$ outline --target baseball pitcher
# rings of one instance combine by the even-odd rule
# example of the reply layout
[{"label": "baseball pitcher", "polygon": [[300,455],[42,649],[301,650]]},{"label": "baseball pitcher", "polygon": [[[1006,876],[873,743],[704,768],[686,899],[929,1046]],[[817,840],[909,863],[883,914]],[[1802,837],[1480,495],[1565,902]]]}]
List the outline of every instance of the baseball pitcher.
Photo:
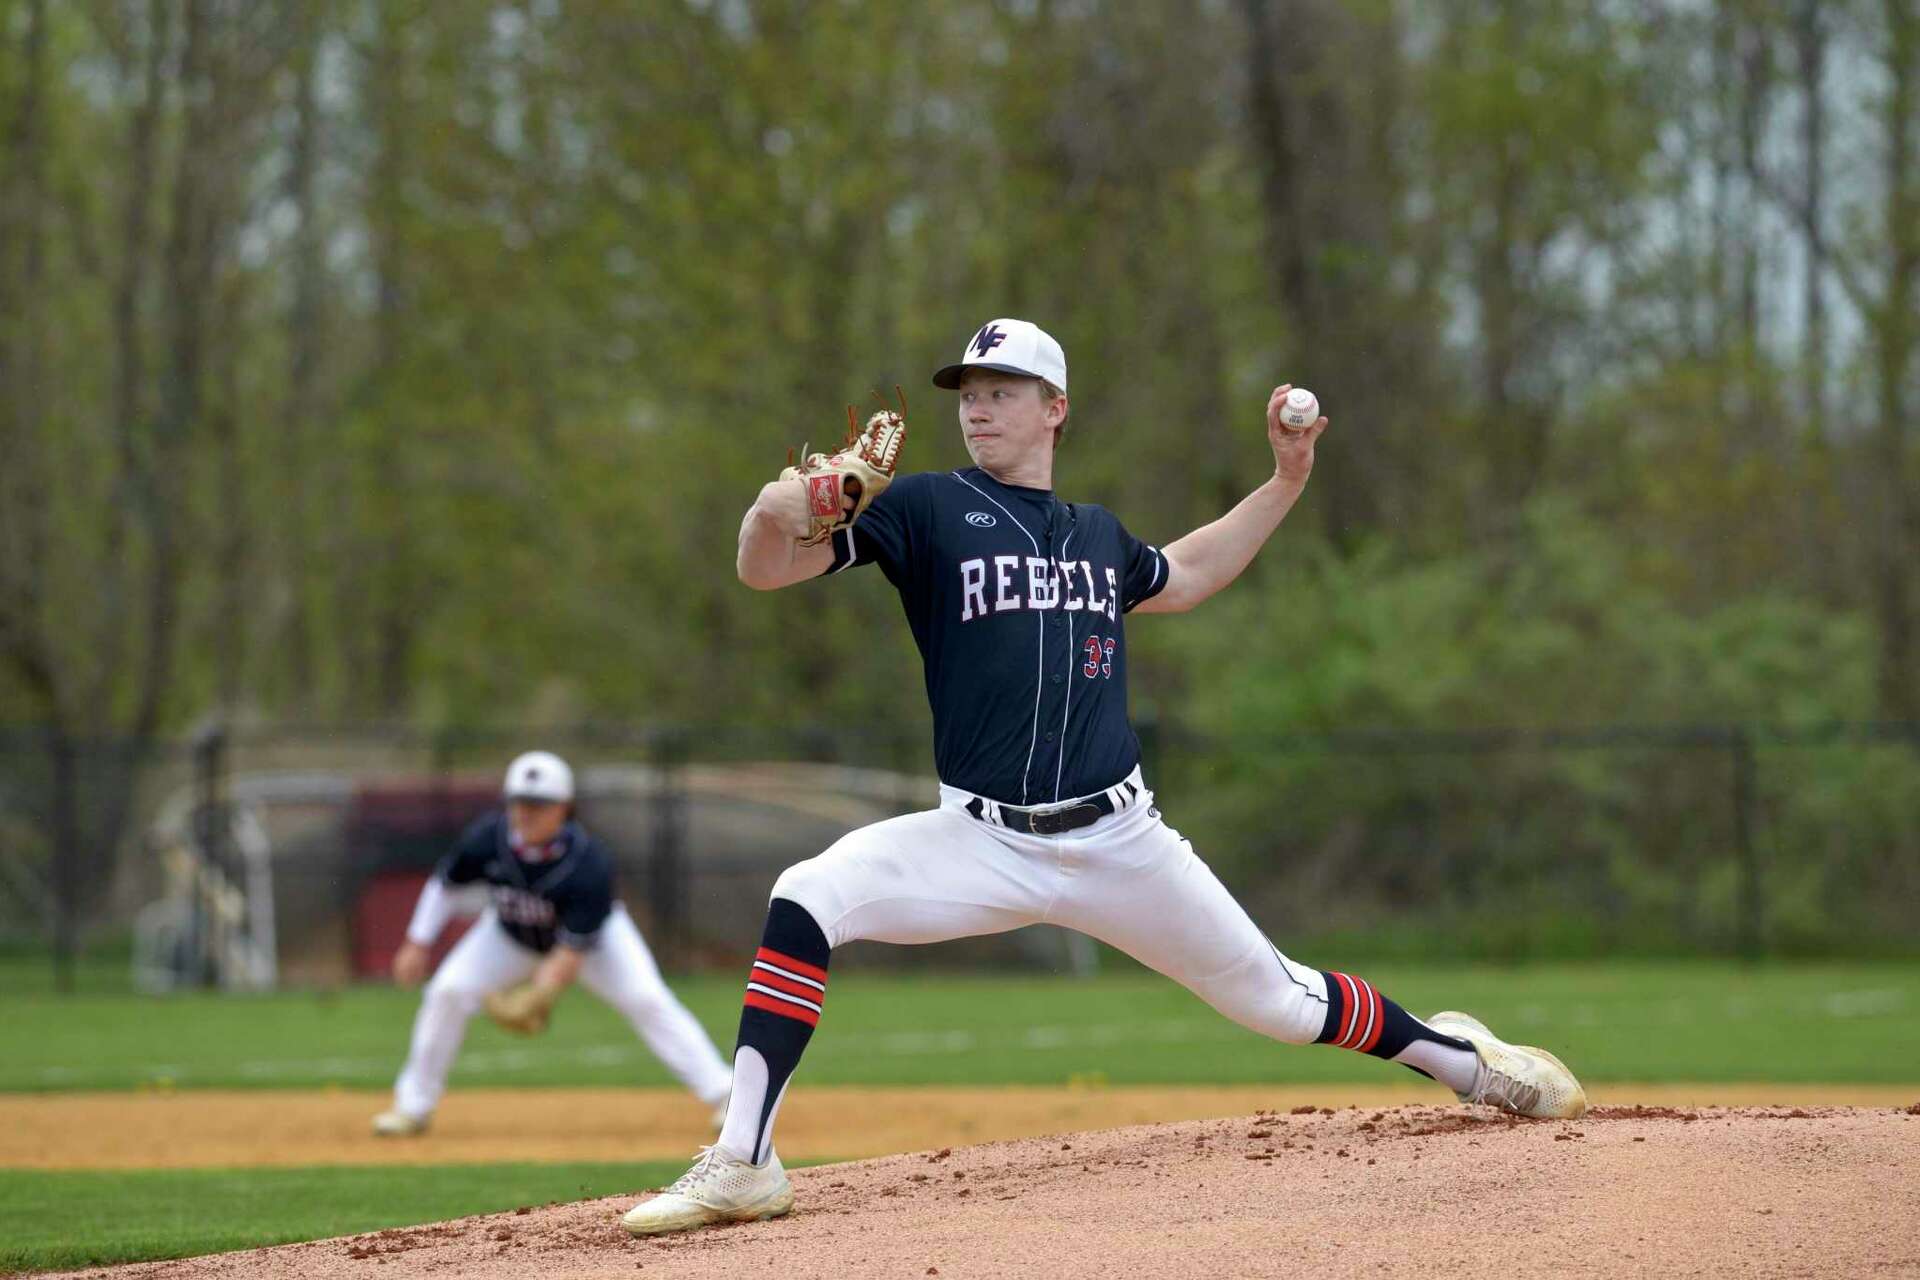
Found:
[{"label": "baseball pitcher", "polygon": [[1551,1053],[1506,1043],[1465,1013],[1416,1018],[1359,976],[1305,966],[1281,953],[1156,807],[1127,714],[1127,615],[1186,612],[1235,581],[1305,488],[1326,418],[1292,427],[1283,418],[1289,386],[1275,388],[1265,410],[1274,474],[1227,514],[1161,549],[1137,539],[1104,507],[1067,501],[1054,492],[1055,448],[1069,416],[1066,357],[1055,339],[1027,320],[997,319],[981,327],[933,384],[957,392],[957,422],[975,466],[891,479],[905,425],[896,414],[877,414],[841,454],[813,456],[761,491],[740,528],[737,571],[747,586],[768,590],[875,564],[896,590],[921,655],[934,724],[940,806],[859,829],[779,876],[747,983],[723,1131],[680,1180],[623,1217],[635,1236],[784,1215],[793,1199],[771,1137],[783,1094],[825,1007],[832,950],[855,939],[924,944],[1046,922],[1090,934],[1180,982],[1234,1021],[1287,1044],[1323,1043],[1402,1063],[1440,1082],[1463,1100],[1535,1117],[1576,1117],[1586,1108],[1582,1086]]}]

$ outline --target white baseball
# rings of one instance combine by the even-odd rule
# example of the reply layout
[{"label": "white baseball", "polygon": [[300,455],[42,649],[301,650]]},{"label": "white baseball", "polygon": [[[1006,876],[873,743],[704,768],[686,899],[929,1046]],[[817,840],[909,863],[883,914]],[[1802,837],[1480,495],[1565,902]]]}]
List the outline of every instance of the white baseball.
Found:
[{"label": "white baseball", "polygon": [[1280,413],[1280,421],[1290,428],[1303,429],[1311,426],[1321,415],[1317,396],[1307,389],[1297,387],[1290,390],[1284,400]]}]

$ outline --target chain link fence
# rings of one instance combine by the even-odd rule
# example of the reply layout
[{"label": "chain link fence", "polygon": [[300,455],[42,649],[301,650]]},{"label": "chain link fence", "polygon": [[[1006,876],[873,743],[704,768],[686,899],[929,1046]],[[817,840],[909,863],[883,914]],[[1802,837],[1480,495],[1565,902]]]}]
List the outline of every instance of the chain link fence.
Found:
[{"label": "chain link fence", "polygon": [[1911,954],[1920,944],[1911,909],[1920,898],[1920,726],[1902,723],[1798,727],[1717,725],[1533,730],[1336,732],[1222,740],[1166,727],[1146,740],[1168,811],[1273,935],[1364,945],[1369,952],[1508,958],[1621,954]]},{"label": "chain link fence", "polygon": [[[1142,726],[1147,772],[1162,809],[1276,940],[1311,961],[1315,949],[1492,958],[1623,954],[1909,954],[1920,947],[1911,908],[1920,898],[1920,725],[1714,726],[1518,731],[1378,731],[1221,738],[1163,722]],[[428,734],[382,727],[298,726],[202,733],[169,741],[78,740],[32,731],[0,735],[0,936],[16,946],[47,946],[63,966],[88,942],[133,934],[149,985],[331,983],[375,973],[416,884],[463,825],[493,801],[506,760],[535,745],[561,752],[581,777],[581,817],[615,852],[624,897],[667,967],[733,966],[755,941],[767,892],[778,873],[854,827],[936,802],[928,733],[915,724],[893,732],[666,726],[494,729]],[[1094,949],[1053,930],[1029,930],[937,948],[886,949],[887,963],[1087,968]]]}]

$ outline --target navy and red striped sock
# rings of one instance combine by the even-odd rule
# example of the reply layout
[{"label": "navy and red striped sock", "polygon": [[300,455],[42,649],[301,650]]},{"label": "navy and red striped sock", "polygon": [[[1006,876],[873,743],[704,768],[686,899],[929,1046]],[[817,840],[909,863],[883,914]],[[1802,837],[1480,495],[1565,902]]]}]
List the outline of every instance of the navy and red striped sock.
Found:
[{"label": "navy and red striped sock", "polygon": [[1478,1067],[1478,1055],[1467,1041],[1438,1033],[1360,977],[1333,971],[1323,971],[1328,997],[1328,1013],[1318,1041],[1399,1062],[1462,1093],[1471,1090]]},{"label": "navy and red striped sock", "polygon": [[810,913],[790,899],[772,899],[762,941],[749,971],[735,1052],[733,1088],[719,1142],[725,1149],[763,1165],[771,1150],[771,1127],[780,1102],[823,1011],[831,949],[823,932]]}]

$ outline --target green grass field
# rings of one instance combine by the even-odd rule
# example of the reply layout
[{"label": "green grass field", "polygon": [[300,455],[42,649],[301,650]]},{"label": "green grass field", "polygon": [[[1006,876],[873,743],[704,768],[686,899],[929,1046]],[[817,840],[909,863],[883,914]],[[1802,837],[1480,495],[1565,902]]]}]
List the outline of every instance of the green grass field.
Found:
[{"label": "green grass field", "polygon": [[684,1170],[681,1164],[636,1163],[628,1164],[505,1164],[478,1166],[348,1167],[308,1169],[182,1170],[159,1172],[32,1172],[0,1170],[0,1272],[85,1266],[180,1257],[327,1237],[535,1205],[641,1191],[670,1180]]},{"label": "green grass field", "polygon": [[[1548,1045],[1596,1081],[1905,1083],[1920,1078],[1920,966],[1909,962],[1743,967],[1731,963],[1629,963],[1570,966],[1353,966],[1415,1012],[1465,1007],[1509,1037]],[[1135,969],[1084,981],[1026,976],[887,975],[854,969],[836,982],[826,1017],[806,1060],[808,1082],[850,1084],[1047,1084],[1098,1073],[1115,1083],[1367,1082],[1382,1079],[1383,1065],[1356,1055],[1273,1045],[1223,1019],[1177,985]],[[368,986],[331,993],[145,996],[100,991],[63,999],[46,992],[0,996],[9,1047],[0,1064],[0,1091],[134,1088],[164,1080],[181,1087],[383,1086],[398,1068],[418,997],[409,992]],[[576,992],[561,1004],[550,1035],[527,1042],[477,1021],[454,1076],[455,1086],[668,1084],[670,1079],[611,1010]],[[703,976],[673,983],[723,1048],[732,1044],[740,981]]]},{"label": "green grass field", "polygon": [[[1499,967],[1392,964],[1351,966],[1417,1012],[1466,1007],[1506,1036],[1551,1045],[1589,1081],[1913,1083],[1920,1088],[1920,966],[1910,962],[1747,966],[1707,962]],[[1349,1053],[1274,1045],[1229,1023],[1173,983],[1128,966],[1094,979],[930,974],[904,977],[858,966],[841,972],[803,1070],[806,1084],[1045,1084],[1092,1078],[1123,1083],[1373,1082],[1399,1079],[1395,1068]],[[0,1170],[0,1271],[181,1256],[638,1189],[678,1174],[657,1165],[492,1165],[440,1170],[376,1168],[51,1174]],[[250,996],[129,994],[122,969],[90,965],[74,998],[52,995],[43,962],[0,960],[1,1091],[122,1090],[168,1082],[176,1088],[386,1086],[398,1068],[418,996],[382,987]],[[668,1085],[670,1079],[609,1009],[578,993],[563,1002],[550,1035],[526,1042],[477,1021],[454,1076],[454,1086]],[[732,1043],[740,980],[729,976],[680,979],[672,983],[724,1048]]]}]

